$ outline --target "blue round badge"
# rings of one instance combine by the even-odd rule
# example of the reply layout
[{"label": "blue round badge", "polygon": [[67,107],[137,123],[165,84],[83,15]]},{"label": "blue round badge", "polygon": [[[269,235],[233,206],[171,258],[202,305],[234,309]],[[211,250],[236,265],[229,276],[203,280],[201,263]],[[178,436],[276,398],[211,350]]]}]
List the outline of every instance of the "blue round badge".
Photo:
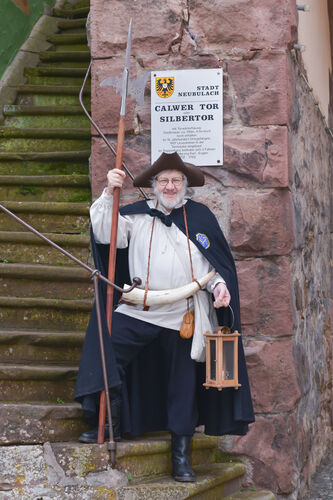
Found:
[{"label": "blue round badge", "polygon": [[196,240],[206,249],[208,249],[210,246],[210,242],[208,238],[205,234],[201,233],[197,233],[196,236]]}]

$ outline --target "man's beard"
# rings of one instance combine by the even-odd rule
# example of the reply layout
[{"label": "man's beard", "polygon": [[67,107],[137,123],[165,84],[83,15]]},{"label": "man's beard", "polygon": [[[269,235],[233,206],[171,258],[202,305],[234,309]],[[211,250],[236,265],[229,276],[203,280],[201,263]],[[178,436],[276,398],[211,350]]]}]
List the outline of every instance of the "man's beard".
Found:
[{"label": "man's beard", "polygon": [[184,184],[182,188],[178,193],[176,197],[173,201],[166,201],[164,198],[164,193],[157,190],[156,185],[153,186],[154,194],[159,204],[160,204],[165,208],[169,210],[173,209],[184,200],[185,195],[186,191],[186,185]]}]

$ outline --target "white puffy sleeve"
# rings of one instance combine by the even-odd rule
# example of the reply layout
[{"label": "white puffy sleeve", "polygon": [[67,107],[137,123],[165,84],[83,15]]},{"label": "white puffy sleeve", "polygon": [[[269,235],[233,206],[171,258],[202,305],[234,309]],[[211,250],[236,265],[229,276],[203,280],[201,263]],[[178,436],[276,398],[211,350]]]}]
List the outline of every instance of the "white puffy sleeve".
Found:
[{"label": "white puffy sleeve", "polygon": [[[213,293],[213,291],[215,287],[218,283],[221,283],[226,284],[225,280],[216,272],[216,273],[211,280],[207,283],[206,288],[209,293]],[[213,268],[211,265],[209,270],[210,272]]]},{"label": "white puffy sleeve", "polygon": [[[108,195],[105,188],[102,194],[92,205],[90,209],[90,215],[94,236],[97,243],[108,244],[110,241],[110,237],[112,217],[113,196]],[[133,221],[133,217],[127,216],[121,216],[119,213],[117,239],[117,248],[127,248],[132,229]]]}]

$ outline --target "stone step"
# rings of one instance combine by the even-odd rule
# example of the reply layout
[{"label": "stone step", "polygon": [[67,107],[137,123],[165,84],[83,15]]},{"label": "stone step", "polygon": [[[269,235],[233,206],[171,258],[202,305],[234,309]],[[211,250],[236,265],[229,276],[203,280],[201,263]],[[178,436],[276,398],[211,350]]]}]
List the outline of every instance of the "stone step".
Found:
[{"label": "stone step", "polygon": [[90,131],[85,128],[74,128],[69,130],[61,128],[26,128],[0,127],[0,139],[21,138],[51,139],[90,139],[91,136]]},{"label": "stone step", "polygon": [[[33,202],[22,202],[8,201],[3,203],[5,207],[41,232],[80,234],[89,232],[89,203]],[[0,231],[29,231],[20,224],[11,217],[0,210]]]},{"label": "stone step", "polygon": [[79,364],[85,333],[83,332],[31,331],[21,330],[10,330],[0,330],[0,363],[13,364],[25,364],[34,363],[51,365],[54,364],[60,365]]},{"label": "stone step", "polygon": [[81,7],[83,8],[79,8],[68,10],[70,9],[53,8],[53,16],[63,18],[71,19],[86,18],[89,13],[90,9],[90,7]]},{"label": "stone step", "polygon": [[[85,128],[90,130],[90,122],[78,106],[28,106],[20,105],[15,106],[5,106],[3,113],[5,117],[4,126],[16,128],[32,128],[36,129],[45,127],[46,129],[57,128],[67,128],[80,129]],[[65,108],[62,114],[61,107]]]},{"label": "stone step", "polygon": [[28,403],[0,403],[0,423],[1,427],[0,440],[0,445],[27,444],[34,444],[47,442],[76,440],[81,433],[88,429],[83,420],[81,406],[76,403],[59,403],[51,404],[35,402],[34,404]]},{"label": "stone step", "polygon": [[[27,85],[20,87],[17,97],[16,104],[21,105],[44,106],[75,106],[79,105],[79,94],[81,86],[66,86],[62,87],[58,85],[49,86],[37,85]],[[84,104],[87,108],[90,107],[90,97],[89,93],[83,97]]]},{"label": "stone step", "polygon": [[[148,476],[160,480],[162,474],[171,474],[171,447],[170,434],[166,432],[161,433],[150,433],[138,438],[127,440],[122,439],[117,445],[116,458],[116,467],[127,472],[134,481]],[[71,477],[76,474],[81,478],[91,471],[100,472],[106,469],[108,460],[106,444],[102,445],[86,445],[78,443],[55,443],[52,448],[58,462],[63,464],[64,471],[67,477]],[[208,436],[196,432],[192,440],[191,461],[194,467],[205,464],[214,464],[216,458],[219,454],[217,447],[217,438]],[[242,463],[238,469],[239,474],[244,473],[244,467]]]},{"label": "stone step", "polygon": [[36,201],[45,202],[49,201],[60,202],[90,202],[91,198],[91,193],[89,179],[87,175],[62,175],[28,176],[0,175],[0,200],[13,201]]},{"label": "stone step", "polygon": [[40,68],[61,68],[68,69],[70,68],[83,69],[86,73],[89,65],[88,61],[74,59],[76,60],[65,60],[47,61],[43,62],[41,61],[39,65]]},{"label": "stone step", "polygon": [[226,497],[224,497],[224,500],[275,500],[276,496],[271,492],[266,490],[259,490],[255,488],[250,488],[248,489],[242,489],[238,492],[230,496]]},{"label": "stone step", "polygon": [[86,51],[87,47],[87,43],[81,44],[76,43],[78,44],[66,44],[58,45],[60,44],[54,45],[50,50],[49,48],[49,52],[76,52],[82,52]]},{"label": "stone step", "polygon": [[[43,264],[66,266],[73,265],[73,261],[51,246],[30,232],[0,231],[0,261],[10,263],[20,263]],[[87,263],[89,255],[89,236],[64,234],[44,233],[44,235],[82,261]]]},{"label": "stone step", "polygon": [[65,151],[74,151],[87,150],[90,146],[91,133],[89,128],[48,128],[24,128],[0,127],[0,151],[7,152],[25,152],[38,151],[42,152]]},{"label": "stone step", "polygon": [[[71,443],[55,443],[45,442],[43,446],[38,444],[31,446],[2,446],[0,450],[0,461],[6,465],[5,481],[1,484],[7,498],[22,498],[22,492],[27,492],[31,498],[41,498],[40,495],[63,500],[70,498],[86,500],[90,499],[145,500],[179,500],[189,498],[199,500],[213,500],[231,498],[237,498],[236,487],[241,482],[245,468],[242,463],[234,461],[225,463],[194,466],[197,476],[197,483],[176,483],[169,474],[149,479],[134,480],[130,470],[111,469],[109,465],[109,456],[105,445],[83,445]],[[249,497],[244,496],[244,491],[240,492],[242,500],[271,500],[274,496],[263,496],[266,492],[248,490]],[[45,436],[48,420],[44,430],[36,418],[34,409],[31,422],[36,424],[36,443],[38,443],[38,429]],[[7,420],[12,429],[20,427],[21,420],[13,415],[13,426],[9,416]],[[17,458],[19,452],[20,468],[17,467]],[[117,457],[122,444],[118,443]],[[149,443],[149,435],[145,439]],[[21,407],[17,404],[19,413]]]},{"label": "stone step", "polygon": [[72,34],[64,33],[52,35],[47,37],[47,41],[50,43],[57,45],[80,44],[85,44],[87,47],[87,37],[85,32],[78,34]]},{"label": "stone step", "polygon": [[60,400],[66,402],[71,402],[73,399],[75,382],[78,370],[77,366],[66,366],[10,364],[0,363],[0,393],[1,402],[44,402],[55,403]]},{"label": "stone step", "polygon": [[[82,86],[83,80],[86,74],[87,70],[86,68],[74,67],[62,68],[64,67],[47,67],[25,68],[24,73],[26,80],[25,84],[32,85],[67,85]],[[90,75],[85,85],[89,88],[90,84]]]},{"label": "stone step", "polygon": [[14,128],[6,127],[6,130],[0,132],[0,152],[28,152],[35,151],[43,152],[66,151],[86,151],[90,146],[90,140],[91,134],[88,128],[75,129],[63,128],[59,129],[25,128]]},{"label": "stone step", "polygon": [[88,161],[90,154],[90,150],[85,151],[55,152],[18,152],[0,153],[0,175],[7,175],[9,171],[13,175],[54,175],[58,174],[63,175],[87,175],[89,170]]},{"label": "stone step", "polygon": [[[76,95],[78,96],[81,88],[80,86],[64,85],[60,87],[56,85],[47,85],[49,86],[41,85],[22,85],[16,87],[18,93],[25,94],[49,94]],[[77,102],[76,105],[80,105]]]},{"label": "stone step", "polygon": [[60,115],[83,115],[83,112],[81,106],[65,106],[61,107],[57,106],[41,106],[19,105],[5,105],[3,109],[3,113],[5,117],[22,116],[44,116],[53,115],[55,116]]},{"label": "stone step", "polygon": [[[31,85],[54,85],[58,86],[65,85],[81,86],[83,83],[84,76],[64,76],[58,75],[50,76],[30,75],[26,77],[26,84]],[[90,78],[86,83],[86,88],[89,89],[90,85]],[[85,75],[86,71],[83,67],[84,71]],[[67,69],[73,69],[72,67]],[[81,69],[80,67],[76,69]]]},{"label": "stone step", "polygon": [[[103,499],[110,498],[119,500],[160,499],[176,500],[188,498],[194,498],[198,500],[210,500],[222,498],[225,493],[233,493],[237,489],[245,470],[244,464],[237,462],[214,464],[206,463],[194,466],[197,476],[197,483],[178,483],[172,479],[168,472],[164,475],[155,476],[151,479],[147,478],[133,479],[132,471],[119,468],[111,469],[109,465],[109,455],[105,445],[85,445],[70,443],[46,443],[42,446],[20,446],[20,467],[17,471],[17,447],[11,446],[2,447],[0,461],[7,464],[8,471],[4,485],[12,498],[20,498],[20,492],[24,491],[28,492],[35,498],[39,498],[40,494],[63,499],[71,498],[94,499]],[[133,441],[138,449],[149,446],[152,441],[148,434],[140,443]],[[117,463],[123,448],[132,442],[124,443],[120,442],[117,447]],[[142,455],[142,467],[151,454],[148,450],[148,454]],[[193,438],[193,449],[198,437]]]},{"label": "stone step", "polygon": [[70,175],[18,176],[11,175],[4,176],[0,176],[0,200],[13,201],[38,201],[45,202],[49,201],[60,202],[90,202],[91,198],[91,193],[89,179],[87,175]]},{"label": "stone step", "polygon": [[230,463],[211,464],[194,466],[194,470],[196,474],[196,482],[192,483],[182,483],[174,481],[170,475],[145,480],[135,481],[131,481],[129,485],[117,489],[117,500],[138,499],[153,499],[166,500],[177,499],[177,500],[189,498],[199,500],[213,500],[221,498],[238,490],[240,486],[242,477],[245,471],[245,465],[239,462],[228,462]]},{"label": "stone step", "polygon": [[[75,27],[69,27],[65,29],[63,27],[61,30],[60,28],[58,33],[61,34],[70,34],[85,35],[86,37],[86,19],[84,19],[85,23],[84,24],[84,28],[80,27],[81,26]],[[82,19],[78,19],[76,20],[68,20],[71,21],[82,21]],[[58,20],[58,24],[59,26],[59,22]]]},{"label": "stone step", "polygon": [[11,175],[0,175],[0,185],[4,186],[8,186],[12,185],[15,186],[19,184],[23,186],[31,186],[32,183],[36,186],[52,186],[65,187],[72,186],[83,187],[87,187],[90,185],[88,175],[33,175],[31,176],[27,175],[23,177],[19,176]]},{"label": "stone step", "polygon": [[88,176],[84,175],[61,175],[53,176],[55,175],[35,176],[23,176],[25,177],[8,175],[6,176],[0,176],[0,185],[29,185],[33,184],[36,186],[52,186],[65,187],[72,186],[83,187],[87,187],[90,185]]},{"label": "stone step", "polygon": [[[86,150],[90,145],[90,138],[84,139],[61,138],[41,137],[19,137],[15,136],[15,132],[19,130],[25,130],[23,129],[17,129],[12,133],[12,137],[4,138],[0,139],[0,151],[5,152],[22,152],[37,151],[44,152],[63,151]],[[86,128],[86,132],[90,134],[90,131]],[[62,129],[63,133],[66,130]]]},{"label": "stone step", "polygon": [[80,19],[63,19],[58,21],[58,28],[62,30],[66,30],[79,29],[85,28],[86,24],[86,19],[82,18],[78,18]]},{"label": "stone step", "polygon": [[61,62],[65,61],[76,62],[89,62],[91,58],[89,50],[83,50],[79,51],[73,50],[61,50],[59,51],[44,51],[40,52],[40,60],[45,63],[48,62]]},{"label": "stone step", "polygon": [[81,299],[93,297],[93,284],[89,272],[78,266],[54,266],[34,264],[20,264],[0,263],[0,295],[11,297],[38,297],[54,299]]},{"label": "stone step", "polygon": [[77,160],[73,160],[73,162],[65,161],[49,160],[48,162],[23,160],[22,161],[16,160],[10,160],[4,161],[0,160],[0,175],[6,175],[9,171],[14,175],[19,175],[23,176],[28,173],[30,175],[48,175],[88,175],[89,171],[88,161],[80,161],[79,157]]},{"label": "stone step", "polygon": [[[44,106],[79,106],[79,95],[81,86],[73,85],[60,86],[58,85],[25,85],[17,87],[17,99],[16,104],[21,105]],[[84,102],[86,106],[90,107],[90,93],[88,89],[84,94]]]},{"label": "stone step", "polygon": [[[26,85],[59,86],[74,86],[81,87],[87,71],[86,67],[79,67],[75,68],[71,67],[62,67],[46,67],[30,68],[25,70]],[[89,75],[86,84],[86,89],[90,88],[91,79]],[[82,113],[81,106],[80,108]]]},{"label": "stone step", "polygon": [[48,76],[60,76],[68,78],[77,77],[84,78],[86,72],[86,68],[79,68],[75,67],[71,68],[70,67],[66,68],[62,67],[49,67],[46,66],[42,67],[26,67],[24,70],[24,74],[26,77],[35,76],[41,76],[39,77]]},{"label": "stone step", "polygon": [[93,301],[88,299],[66,300],[60,299],[28,298],[0,296],[0,319],[2,328],[27,329],[39,329],[81,331],[85,331],[88,323]]},{"label": "stone step", "polygon": [[17,160],[22,161],[51,162],[60,161],[76,162],[74,161],[85,161],[89,158],[90,154],[90,150],[89,149],[82,151],[67,151],[35,152],[0,152],[0,162],[5,162]]},{"label": "stone step", "polygon": [[[120,442],[117,448],[117,462],[119,466],[126,470],[130,471],[132,478],[139,478],[171,473],[171,445],[169,433],[152,433],[142,437],[133,439],[127,442],[126,441]],[[217,450],[217,438],[205,435],[201,433],[196,433],[193,439],[191,453],[191,462],[194,466],[214,463],[219,454]]]}]

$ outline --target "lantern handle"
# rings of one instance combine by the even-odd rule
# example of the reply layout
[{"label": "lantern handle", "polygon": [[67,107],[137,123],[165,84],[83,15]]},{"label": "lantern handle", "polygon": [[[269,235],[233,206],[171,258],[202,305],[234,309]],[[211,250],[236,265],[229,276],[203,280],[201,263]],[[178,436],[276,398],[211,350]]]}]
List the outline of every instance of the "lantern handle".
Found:
[{"label": "lantern handle", "polygon": [[230,303],[228,306],[231,312],[232,319],[232,323],[230,329],[230,331],[232,331],[234,324],[235,319],[234,312],[231,306],[230,307]]}]

